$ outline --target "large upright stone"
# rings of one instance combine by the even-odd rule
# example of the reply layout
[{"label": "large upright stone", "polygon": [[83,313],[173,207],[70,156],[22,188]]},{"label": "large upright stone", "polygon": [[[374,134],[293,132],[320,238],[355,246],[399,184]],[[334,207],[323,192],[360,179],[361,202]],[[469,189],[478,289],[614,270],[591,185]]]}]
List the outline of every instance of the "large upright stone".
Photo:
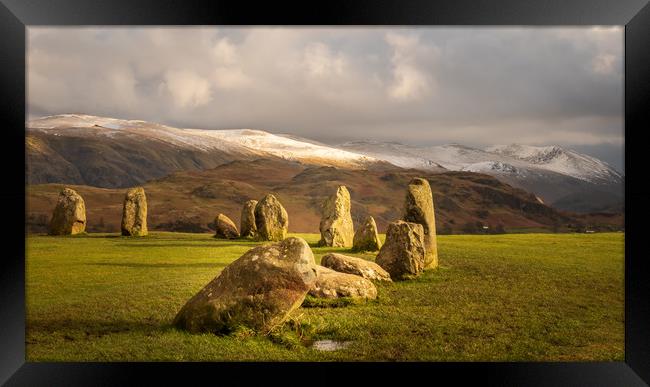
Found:
[{"label": "large upright stone", "polygon": [[255,208],[258,202],[257,200],[249,200],[245,202],[242,208],[240,226],[240,233],[242,237],[246,238],[255,237],[257,230],[255,222]]},{"label": "large upright stone", "polygon": [[123,206],[123,212],[121,226],[121,233],[125,236],[144,236],[148,234],[147,223],[147,204],[145,192],[142,187],[133,187],[135,188],[128,189],[125,195]]},{"label": "large upright stone", "polygon": [[381,243],[378,236],[377,227],[374,219],[372,216],[368,216],[361,227],[357,229],[354,235],[353,242],[353,250],[358,251],[378,251],[381,247]]},{"label": "large upright stone", "polygon": [[353,224],[350,212],[351,205],[349,192],[345,186],[339,186],[336,192],[323,203],[322,210],[322,216],[320,224],[320,228],[321,238],[319,242],[319,246],[346,247],[351,247],[353,243],[354,230],[353,229]]},{"label": "large upright stone", "polygon": [[316,280],[315,263],[311,249],[303,239],[291,237],[278,243],[259,246],[252,249],[226,267],[222,272],[202,289],[184,305],[175,318],[173,324],[179,328],[194,332],[228,333],[238,326],[242,325],[261,332],[266,332],[279,324],[295,309],[299,307]]},{"label": "large upright stone", "polygon": [[401,221],[397,221],[389,224],[386,235],[386,240],[375,260],[375,262],[388,272],[393,280],[397,280],[406,279],[417,276],[421,273],[424,267],[425,257],[424,234],[422,225],[415,223]]},{"label": "large upright stone", "polygon": [[234,239],[239,238],[240,234],[235,225],[233,221],[224,214],[221,213],[216,216],[214,223],[215,225],[215,238],[230,239]]},{"label": "large upright stone", "polygon": [[263,199],[259,201],[255,207],[255,222],[257,230],[257,239],[268,241],[279,241],[285,239],[288,229],[288,214],[277,198],[271,194],[267,194]]},{"label": "large upright stone", "polygon": [[420,178],[413,178],[409,184],[406,196],[405,206],[404,221],[421,224],[424,230],[425,254],[425,268],[434,268],[438,266],[438,261],[434,207],[431,188],[427,180]]},{"label": "large upright stone", "polygon": [[71,235],[81,233],[85,231],[86,223],[86,213],[84,200],[80,195],[73,190],[65,187],[60,193],[58,199],[57,204],[54,210],[50,224],[49,231],[49,235]]}]

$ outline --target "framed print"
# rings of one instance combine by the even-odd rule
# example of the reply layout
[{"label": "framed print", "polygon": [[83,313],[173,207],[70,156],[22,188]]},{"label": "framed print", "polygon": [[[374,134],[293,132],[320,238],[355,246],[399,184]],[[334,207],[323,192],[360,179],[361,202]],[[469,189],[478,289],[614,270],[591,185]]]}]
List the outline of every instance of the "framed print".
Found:
[{"label": "framed print", "polygon": [[[188,377],[218,377],[218,382],[300,374],[365,380],[424,373],[492,385],[645,385],[650,379],[649,305],[642,232],[647,206],[640,177],[650,88],[647,78],[650,7],[642,1],[488,2],[373,1],[245,5],[232,2],[2,1],[1,13],[3,122],[6,136],[3,238],[7,246],[2,272],[2,363],[0,381],[9,385],[76,385],[186,382]],[[25,220],[24,234],[19,235],[16,218]]]}]

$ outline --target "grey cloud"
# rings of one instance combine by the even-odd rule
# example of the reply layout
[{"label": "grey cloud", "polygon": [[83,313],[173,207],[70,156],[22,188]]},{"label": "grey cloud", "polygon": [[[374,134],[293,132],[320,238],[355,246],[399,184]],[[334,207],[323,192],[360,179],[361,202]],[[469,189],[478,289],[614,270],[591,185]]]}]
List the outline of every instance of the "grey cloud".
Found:
[{"label": "grey cloud", "polygon": [[602,144],[622,149],[623,28],[377,28],[51,28],[29,27],[28,32],[28,110],[33,115],[75,112],[155,121],[182,127],[215,128],[256,128],[332,142],[361,138],[373,138],[419,144],[458,142],[474,145],[517,142],[534,144],[555,143],[572,146],[593,147]]}]

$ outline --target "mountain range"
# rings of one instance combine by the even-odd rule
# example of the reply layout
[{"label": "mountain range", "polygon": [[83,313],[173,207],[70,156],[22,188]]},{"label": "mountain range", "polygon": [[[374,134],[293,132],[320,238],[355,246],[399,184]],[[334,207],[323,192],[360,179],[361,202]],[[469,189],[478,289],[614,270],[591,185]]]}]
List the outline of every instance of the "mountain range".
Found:
[{"label": "mountain range", "polygon": [[333,146],[294,136],[272,134],[264,131],[247,129],[219,130],[181,129],[149,122],[72,114],[63,114],[29,121],[26,125],[27,131],[26,142],[27,152],[26,179],[29,184],[52,183],[82,184],[106,188],[128,187],[161,177],[178,170],[207,170],[234,160],[249,161],[261,158],[297,161],[309,165],[320,165],[351,169],[384,168],[391,166],[416,169],[434,173],[449,171],[464,171],[488,174],[506,183],[533,193],[546,203],[565,210],[584,212],[602,211],[619,212],[623,210],[623,198],[624,176],[603,161],[560,146],[499,145],[481,149],[455,144],[425,147],[419,147],[392,142],[356,141]]},{"label": "mountain range", "polygon": [[352,152],[314,143],[271,134],[265,131],[248,129],[220,130],[181,129],[144,121],[124,120],[84,115],[67,114],[46,117],[28,122],[26,126],[26,144],[27,154],[26,179],[28,184],[53,183],[82,184],[105,188],[134,186],[179,170],[206,170],[228,162],[261,159],[297,161],[313,165],[324,165],[352,169],[361,169],[386,164],[379,160]]},{"label": "mountain range", "polygon": [[385,143],[370,141],[356,141],[340,144],[340,148],[384,160],[401,167],[437,171],[443,168],[447,170],[477,172],[491,175],[503,182],[526,190],[535,194],[546,203],[565,210],[584,212],[604,211],[623,212],[624,184],[624,176],[606,163],[593,157],[560,146],[498,145],[480,149],[454,144],[426,147],[418,147],[396,143]]}]

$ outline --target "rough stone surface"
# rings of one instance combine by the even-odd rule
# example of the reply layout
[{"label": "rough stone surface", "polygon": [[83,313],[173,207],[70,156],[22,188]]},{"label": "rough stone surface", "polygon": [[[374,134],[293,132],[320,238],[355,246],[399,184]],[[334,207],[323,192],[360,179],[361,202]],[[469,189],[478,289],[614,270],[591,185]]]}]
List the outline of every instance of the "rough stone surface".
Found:
[{"label": "rough stone surface", "polygon": [[316,277],[314,256],[307,243],[301,238],[290,237],[278,243],[264,245],[253,248],[229,265],[214,279],[202,289],[184,305],[175,318],[173,323],[176,327],[193,332],[227,333],[241,325],[265,333],[284,321],[290,313],[301,305],[307,293],[315,283]]},{"label": "rough stone surface", "polygon": [[257,240],[274,241],[283,240],[286,236],[288,229],[288,214],[277,198],[271,194],[267,194],[263,199],[258,202],[255,208],[255,222],[257,230]]},{"label": "rough stone surface", "polygon": [[255,222],[255,208],[258,202],[257,200],[248,200],[243,206],[242,208],[240,226],[240,233],[242,237],[249,238],[255,237],[257,230]]},{"label": "rough stone surface", "polygon": [[123,212],[121,226],[122,235],[127,236],[144,236],[148,234],[147,223],[147,202],[145,192],[142,187],[136,187],[128,190],[125,195],[123,206]]},{"label": "rough stone surface", "polygon": [[319,246],[346,247],[351,247],[353,243],[354,232],[352,219],[350,211],[351,207],[350,194],[345,186],[339,186],[336,192],[323,203],[322,210],[322,216],[320,224],[320,228],[321,238],[319,242]]},{"label": "rough stone surface", "polygon": [[378,251],[381,247],[381,242],[378,235],[376,223],[372,216],[368,216],[361,227],[357,229],[354,235],[353,244],[353,250],[358,251]]},{"label": "rough stone surface", "polygon": [[80,195],[73,190],[65,187],[60,193],[58,199],[57,204],[53,212],[52,218],[50,222],[49,235],[71,235],[85,232],[86,222],[86,213],[84,200]]},{"label": "rough stone surface", "polygon": [[417,276],[421,273],[424,267],[425,257],[424,234],[422,225],[415,223],[401,221],[397,221],[389,224],[386,235],[386,240],[379,253],[376,259],[376,263],[386,270],[390,275],[393,280],[397,280],[406,279]]},{"label": "rough stone surface", "polygon": [[240,235],[234,222],[224,214],[221,213],[216,216],[214,223],[215,225],[215,238],[230,239],[237,239]]},{"label": "rough stone surface", "polygon": [[429,183],[426,179],[418,178],[413,178],[409,184],[406,196],[405,206],[404,221],[421,224],[424,230],[425,254],[425,268],[434,268],[438,266],[438,261],[434,207],[431,189]]},{"label": "rough stone surface", "polygon": [[336,271],[339,272],[356,275],[371,280],[380,280],[391,281],[390,275],[384,269],[374,262],[359,258],[336,253],[331,253],[324,255],[321,259],[321,265]]},{"label": "rough stone surface", "polygon": [[375,299],[377,296],[377,290],[374,284],[370,281],[362,277],[350,274],[338,272],[322,266],[316,266],[316,273],[317,277],[315,283],[309,292],[309,296],[320,298],[336,298],[347,297],[357,299]]}]

